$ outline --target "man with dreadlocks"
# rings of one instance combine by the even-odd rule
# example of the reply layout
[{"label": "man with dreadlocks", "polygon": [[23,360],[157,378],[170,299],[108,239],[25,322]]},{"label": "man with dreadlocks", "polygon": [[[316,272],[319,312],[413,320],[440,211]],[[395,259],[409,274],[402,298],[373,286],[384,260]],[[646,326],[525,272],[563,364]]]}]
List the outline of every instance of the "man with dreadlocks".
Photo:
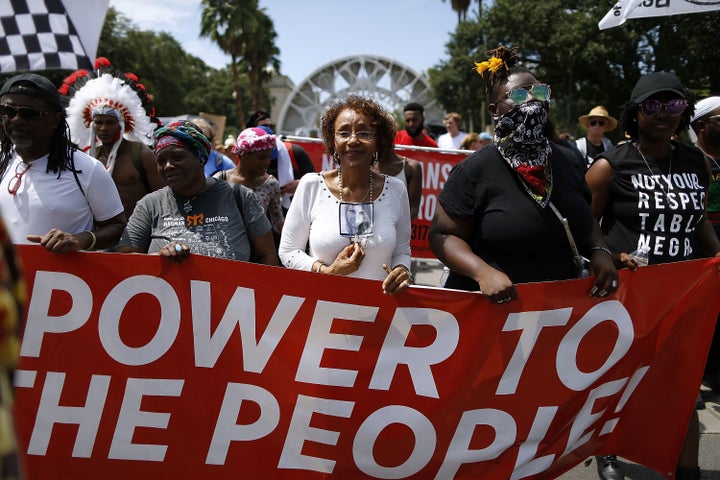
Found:
[{"label": "man with dreadlocks", "polygon": [[26,73],[7,80],[0,90],[0,117],[3,125],[0,131],[0,206],[6,221],[13,243],[39,243],[49,250],[61,253],[115,246],[123,231],[126,221],[119,195],[111,177],[100,162],[77,150],[69,138],[69,131],[59,93],[48,79],[39,75]]}]

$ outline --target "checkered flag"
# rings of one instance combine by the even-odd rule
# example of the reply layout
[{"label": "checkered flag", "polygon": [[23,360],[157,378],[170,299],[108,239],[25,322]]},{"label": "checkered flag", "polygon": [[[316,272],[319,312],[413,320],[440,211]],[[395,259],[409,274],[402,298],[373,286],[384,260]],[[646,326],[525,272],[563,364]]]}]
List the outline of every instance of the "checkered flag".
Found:
[{"label": "checkered flag", "polygon": [[33,71],[49,69],[61,69],[76,70],[81,68],[92,69],[93,59],[89,58],[71,18],[61,0],[0,0],[0,72],[7,73],[18,71]]}]

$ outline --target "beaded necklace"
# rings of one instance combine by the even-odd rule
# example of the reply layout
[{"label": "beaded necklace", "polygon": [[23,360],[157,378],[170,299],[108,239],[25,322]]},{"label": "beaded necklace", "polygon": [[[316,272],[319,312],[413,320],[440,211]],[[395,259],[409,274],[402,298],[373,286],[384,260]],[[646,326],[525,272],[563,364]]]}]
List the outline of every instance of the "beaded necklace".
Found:
[{"label": "beaded necklace", "polygon": [[[358,202],[352,202],[355,203],[363,203],[369,196],[371,202],[373,197],[373,174],[371,170],[369,173],[369,186],[368,190],[363,198]],[[340,167],[337,170],[337,180],[339,191],[340,202],[343,202],[343,186]]]}]

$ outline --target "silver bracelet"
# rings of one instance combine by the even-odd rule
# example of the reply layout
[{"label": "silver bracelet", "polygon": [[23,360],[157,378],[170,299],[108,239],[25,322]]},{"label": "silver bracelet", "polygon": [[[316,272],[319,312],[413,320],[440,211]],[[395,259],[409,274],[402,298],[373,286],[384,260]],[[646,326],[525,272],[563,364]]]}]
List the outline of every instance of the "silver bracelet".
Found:
[{"label": "silver bracelet", "polygon": [[597,251],[602,251],[613,257],[613,253],[611,252],[609,248],[602,246],[594,246],[590,248],[591,253],[592,252]]}]

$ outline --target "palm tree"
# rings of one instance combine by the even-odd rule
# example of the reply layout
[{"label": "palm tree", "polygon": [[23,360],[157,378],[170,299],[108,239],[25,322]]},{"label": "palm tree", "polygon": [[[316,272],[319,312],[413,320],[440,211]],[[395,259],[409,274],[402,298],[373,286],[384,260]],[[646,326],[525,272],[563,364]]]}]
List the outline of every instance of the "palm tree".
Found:
[{"label": "palm tree", "polygon": [[[252,102],[252,110],[258,110],[263,106],[264,100],[263,86],[271,77],[268,67],[272,67],[275,72],[279,70],[280,62],[278,56],[280,52],[275,43],[277,36],[272,19],[262,10],[258,10],[257,17],[256,30],[250,33],[245,49],[244,62],[248,71]],[[269,105],[266,109],[270,110]]]},{"label": "palm tree", "polygon": [[[458,16],[458,23],[466,20],[467,12],[470,6],[471,0],[451,0],[451,6],[453,10],[457,12]],[[480,3],[483,0],[479,0]],[[445,0],[442,1],[445,2]]]},{"label": "palm tree", "polygon": [[220,49],[231,56],[231,66],[233,78],[233,86],[239,122],[246,117],[243,106],[240,83],[241,65],[241,60],[245,57],[247,45],[251,41],[249,33],[257,30],[258,12],[258,5],[257,0],[202,0],[203,9],[201,17],[201,28],[200,35],[209,38],[218,45]]}]

